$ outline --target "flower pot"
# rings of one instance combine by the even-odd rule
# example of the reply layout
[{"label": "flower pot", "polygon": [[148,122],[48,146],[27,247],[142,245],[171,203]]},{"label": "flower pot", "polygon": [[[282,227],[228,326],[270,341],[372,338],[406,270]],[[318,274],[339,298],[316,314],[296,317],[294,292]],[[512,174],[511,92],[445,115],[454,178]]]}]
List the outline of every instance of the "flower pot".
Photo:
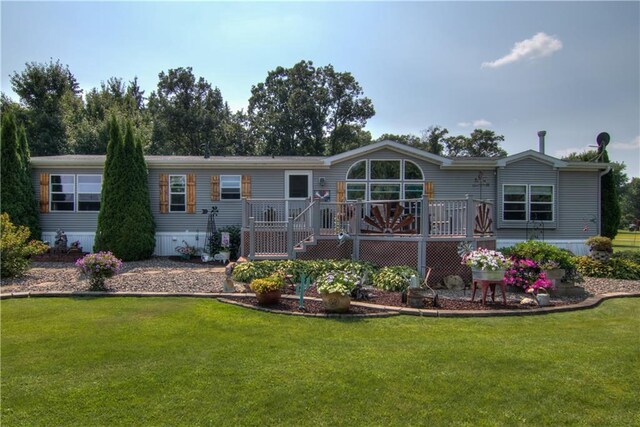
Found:
[{"label": "flower pot", "polygon": [[258,304],[263,305],[270,305],[278,303],[280,299],[281,295],[281,290],[272,291],[260,293],[256,293],[256,297],[258,301]]},{"label": "flower pot", "polygon": [[544,270],[544,272],[546,276],[549,280],[560,280],[564,277],[565,273],[565,269],[553,269],[551,270]]},{"label": "flower pot", "polygon": [[472,269],[472,276],[473,280],[482,280],[497,281],[501,281],[503,278],[506,270],[497,270],[493,271],[485,270],[480,270]]},{"label": "flower pot", "polygon": [[427,297],[429,292],[427,289],[417,288],[407,288],[408,305],[413,308],[423,308],[425,305],[425,300]]},{"label": "flower pot", "polygon": [[536,297],[537,302],[539,306],[549,306],[550,304],[550,295],[548,294],[538,294]]},{"label": "flower pot", "polygon": [[336,292],[332,293],[321,293],[322,300],[326,311],[332,313],[343,313],[348,312],[350,305],[351,297],[348,295],[342,295],[341,293]]}]

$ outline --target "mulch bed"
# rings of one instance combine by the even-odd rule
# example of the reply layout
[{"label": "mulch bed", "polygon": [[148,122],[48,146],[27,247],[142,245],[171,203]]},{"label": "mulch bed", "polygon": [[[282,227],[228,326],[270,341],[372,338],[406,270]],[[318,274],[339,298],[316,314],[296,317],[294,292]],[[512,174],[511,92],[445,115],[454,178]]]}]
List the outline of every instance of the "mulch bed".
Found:
[{"label": "mulch bed", "polygon": [[187,259],[183,258],[180,256],[169,256],[168,259],[172,261],[183,263],[195,264],[216,265],[223,265],[223,263],[219,261],[213,261],[203,262],[200,256],[192,256],[191,258]]},{"label": "mulch bed", "polygon": [[[503,305],[501,295],[496,294],[496,301],[492,303],[489,297],[485,306],[477,296],[474,302],[470,302],[471,294],[465,299],[438,298],[438,307],[434,307],[432,298],[427,298],[423,309],[438,310],[535,310],[540,307],[533,305],[521,305],[508,300],[507,305]],[[375,289],[371,292],[368,300],[352,300],[352,302],[361,302],[383,306],[403,308],[410,308],[407,304],[402,302],[402,293]],[[304,303],[306,310],[299,310],[299,300],[281,299],[278,304],[267,306],[266,308],[282,311],[302,312],[314,314],[325,313],[322,302],[305,299]],[[386,311],[383,309],[361,307],[352,304],[348,313],[357,314]],[[258,304],[257,299],[252,297],[225,297],[257,307],[265,307]],[[313,288],[305,291],[305,296],[320,298],[319,293]],[[571,301],[553,303],[549,307],[571,304]],[[294,289],[285,289],[284,294],[293,295]]]},{"label": "mulch bed", "polygon": [[54,262],[71,263],[75,263],[79,259],[84,257],[89,252],[77,252],[59,253],[55,253],[51,251],[49,252],[33,256],[31,261],[44,262]]}]

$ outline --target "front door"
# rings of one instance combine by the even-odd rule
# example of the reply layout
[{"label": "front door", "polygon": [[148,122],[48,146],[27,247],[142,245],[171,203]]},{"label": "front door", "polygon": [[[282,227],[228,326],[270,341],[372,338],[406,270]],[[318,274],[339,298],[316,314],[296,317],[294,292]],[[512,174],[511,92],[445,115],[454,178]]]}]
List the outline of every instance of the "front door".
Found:
[{"label": "front door", "polygon": [[305,201],[310,199],[312,194],[312,171],[288,170],[290,171],[285,171],[285,198],[287,201],[287,218],[292,216],[295,217],[303,210],[306,205]]}]

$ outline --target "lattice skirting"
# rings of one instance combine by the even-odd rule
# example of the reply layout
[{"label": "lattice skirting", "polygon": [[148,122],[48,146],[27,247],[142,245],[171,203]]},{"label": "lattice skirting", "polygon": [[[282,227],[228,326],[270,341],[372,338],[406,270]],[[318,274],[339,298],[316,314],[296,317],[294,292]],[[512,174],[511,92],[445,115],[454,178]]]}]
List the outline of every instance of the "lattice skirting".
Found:
[{"label": "lattice skirting", "polygon": [[[458,252],[458,246],[460,242],[456,241],[436,242],[431,241],[427,243],[426,256],[426,266],[432,268],[432,272],[429,281],[430,284],[440,283],[445,276],[454,275],[461,276],[465,283],[471,283],[471,269],[461,264],[461,258]],[[478,243],[478,247],[482,247],[488,249],[496,249],[496,244],[495,240],[482,241]]]},{"label": "lattice skirting", "polygon": [[380,266],[406,265],[417,269],[418,253],[418,246],[419,242],[408,241],[366,240],[360,241],[360,259],[374,263]]},{"label": "lattice skirting", "polygon": [[321,259],[351,259],[352,257],[353,241],[345,241],[339,248],[337,239],[330,239],[328,240],[319,240],[316,245],[311,245],[307,246],[306,251],[297,253],[296,259],[306,260]]}]

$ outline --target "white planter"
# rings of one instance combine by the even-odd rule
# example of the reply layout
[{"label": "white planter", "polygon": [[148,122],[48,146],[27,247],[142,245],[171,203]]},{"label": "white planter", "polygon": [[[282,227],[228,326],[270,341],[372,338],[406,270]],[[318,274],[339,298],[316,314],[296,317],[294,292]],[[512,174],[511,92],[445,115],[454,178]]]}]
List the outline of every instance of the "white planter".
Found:
[{"label": "white planter", "polygon": [[550,304],[550,295],[548,294],[538,294],[536,297],[536,299],[538,303],[539,306],[549,306]]},{"label": "white planter", "polygon": [[480,270],[472,269],[472,276],[473,280],[482,280],[497,281],[501,281],[503,278],[506,270],[498,270],[494,271],[484,270]]}]

